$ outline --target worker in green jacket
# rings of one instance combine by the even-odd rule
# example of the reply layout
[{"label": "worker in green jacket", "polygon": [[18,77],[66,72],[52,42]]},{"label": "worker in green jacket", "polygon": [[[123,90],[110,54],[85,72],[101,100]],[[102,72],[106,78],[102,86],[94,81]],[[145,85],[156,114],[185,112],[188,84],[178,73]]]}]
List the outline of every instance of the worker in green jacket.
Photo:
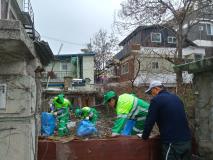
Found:
[{"label": "worker in green jacket", "polygon": [[67,124],[70,118],[70,114],[71,104],[69,100],[65,98],[63,94],[59,94],[58,96],[54,97],[53,101],[53,105],[51,109],[51,112],[56,116],[57,116],[58,122],[57,126],[58,128],[58,135],[60,136],[64,136],[69,134],[69,131],[67,127]]},{"label": "worker in green jacket", "polygon": [[[133,127],[128,135],[134,135],[139,134],[143,132],[144,124],[146,118],[147,112],[148,114],[149,103],[148,103],[141,99],[137,98],[137,97],[130,94],[125,93],[118,96],[117,95],[114,91],[109,91],[104,94],[104,104],[114,108],[116,111],[117,117],[114,123],[114,125],[112,129],[112,136],[119,135],[121,134],[125,127],[125,125],[128,121],[132,121],[135,122]],[[127,134],[122,134],[125,135]]]},{"label": "worker in green jacket", "polygon": [[86,107],[80,108],[82,109],[78,108],[76,109],[75,112],[75,116],[79,118],[84,119],[90,120],[93,124],[95,124],[97,120],[99,115],[98,114],[97,110],[95,108],[84,106]]}]

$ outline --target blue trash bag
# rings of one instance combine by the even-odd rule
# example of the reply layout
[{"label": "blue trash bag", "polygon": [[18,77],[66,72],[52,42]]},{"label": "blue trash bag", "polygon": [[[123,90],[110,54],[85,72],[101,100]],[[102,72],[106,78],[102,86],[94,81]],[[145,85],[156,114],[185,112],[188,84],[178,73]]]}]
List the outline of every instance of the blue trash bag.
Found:
[{"label": "blue trash bag", "polygon": [[54,134],[54,132],[56,125],[56,120],[54,116],[55,115],[53,115],[50,113],[46,112],[42,112],[41,117],[41,134],[44,136],[50,136]]},{"label": "blue trash bag", "polygon": [[124,129],[122,131],[121,135],[130,136],[133,128],[135,125],[136,121],[134,120],[128,119],[125,124]]},{"label": "blue trash bag", "polygon": [[84,120],[80,121],[80,122],[77,128],[77,135],[80,136],[86,136],[91,135],[98,132],[97,131],[97,130],[95,126],[91,121],[87,120]]}]

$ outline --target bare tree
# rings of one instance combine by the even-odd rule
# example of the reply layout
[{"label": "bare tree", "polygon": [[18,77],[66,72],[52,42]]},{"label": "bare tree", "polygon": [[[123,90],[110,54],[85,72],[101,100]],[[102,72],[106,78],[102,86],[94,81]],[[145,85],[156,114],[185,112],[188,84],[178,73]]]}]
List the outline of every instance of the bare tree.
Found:
[{"label": "bare tree", "polygon": [[140,72],[141,64],[141,60],[139,55],[140,49],[140,45],[138,44],[133,44],[131,45],[131,49],[130,53],[131,52],[130,56],[132,57],[132,61],[134,66],[134,70],[132,76],[129,76],[129,80],[131,84],[131,88],[133,94],[134,93],[136,92],[137,85],[136,87],[135,82]]},{"label": "bare tree", "polygon": [[[140,25],[161,24],[167,24],[171,26],[176,30],[177,48],[176,55],[175,53],[174,59],[175,64],[182,64],[182,52],[183,44],[191,27],[200,22],[201,21],[205,21],[212,17],[213,12],[212,11],[212,4],[213,6],[212,0],[126,0],[121,3],[122,8],[118,14],[117,19],[115,21],[116,26],[120,29],[126,29]],[[183,82],[182,76],[182,72],[179,71],[176,73],[177,85],[178,86]],[[186,29],[182,29],[185,27],[186,25]]]},{"label": "bare tree", "polygon": [[91,42],[88,46],[90,46],[90,50],[91,50],[96,53],[95,58],[95,64],[96,74],[96,78],[100,76],[105,70],[106,64],[106,62],[112,58],[114,52],[116,51],[118,42],[117,36],[116,38],[113,33],[109,34],[105,30],[101,29],[95,34],[95,35]]}]

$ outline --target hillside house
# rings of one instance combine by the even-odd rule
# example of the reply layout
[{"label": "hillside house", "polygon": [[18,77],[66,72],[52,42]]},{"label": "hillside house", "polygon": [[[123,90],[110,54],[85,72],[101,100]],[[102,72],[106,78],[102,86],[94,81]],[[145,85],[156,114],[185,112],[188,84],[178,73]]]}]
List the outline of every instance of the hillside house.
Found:
[{"label": "hillside house", "polygon": [[1,0],[0,3],[0,45],[0,119],[0,138],[1,136],[0,151],[1,159],[8,160],[14,159],[19,160],[36,160],[38,131],[38,111],[41,106],[41,86],[40,77],[44,66],[48,64],[53,54],[47,42],[41,41],[39,35],[35,32],[33,20],[33,12],[29,1],[19,0],[20,1],[12,0]]},{"label": "hillside house", "polygon": [[[48,84],[50,87],[64,82],[64,77],[72,77],[75,81],[73,83],[74,86],[76,80],[77,83],[78,79],[86,80],[84,79],[89,80],[90,84],[94,84],[94,53],[81,53],[79,54],[70,54],[56,55],[55,54],[54,59],[45,69],[45,71],[43,75],[43,82],[46,84],[48,77],[50,77],[49,84]],[[80,80],[79,81],[80,84]]]},{"label": "hillside house", "polygon": [[43,105],[42,111],[47,111],[49,106],[49,100],[59,93],[63,92],[67,98],[71,101],[74,106],[92,106],[96,104],[95,100],[95,96],[97,93],[96,88],[94,84],[94,53],[81,53],[77,54],[71,54],[55,55],[53,60],[45,69],[42,80],[44,89],[44,96]]},{"label": "hillside house", "polygon": [[[114,56],[114,61],[117,61],[116,65],[111,65],[109,68],[109,82],[114,82],[125,83],[135,79],[135,85],[147,84],[153,79],[157,79],[163,81],[166,85],[171,86],[176,86],[176,76],[173,70],[174,63],[172,63],[176,50],[176,38],[175,31],[165,26],[155,25],[150,26],[140,26],[137,28],[122,41],[121,41],[119,45],[124,47],[119,53]],[[194,57],[189,55],[199,55],[204,56],[205,52],[205,49],[197,47],[195,44],[188,40],[185,40],[184,45],[183,54],[185,58],[192,58]],[[191,82],[191,76],[185,73],[183,73],[184,82]],[[139,66],[140,62],[140,69],[136,78],[136,76]],[[188,61],[193,61],[193,59],[185,59]]]}]

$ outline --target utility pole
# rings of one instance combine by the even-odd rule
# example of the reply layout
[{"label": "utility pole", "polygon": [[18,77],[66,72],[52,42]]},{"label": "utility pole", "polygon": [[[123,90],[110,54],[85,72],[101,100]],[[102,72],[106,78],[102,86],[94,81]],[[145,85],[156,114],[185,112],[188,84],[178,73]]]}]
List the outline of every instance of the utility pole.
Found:
[{"label": "utility pole", "polygon": [[[53,71],[55,64],[55,58],[54,58],[51,70],[50,72],[54,72]],[[58,55],[59,55],[62,49],[63,45],[63,43],[61,43],[59,50],[57,54]],[[50,80],[50,75],[48,75],[47,86],[46,84],[46,89],[48,89],[48,85]]]}]

